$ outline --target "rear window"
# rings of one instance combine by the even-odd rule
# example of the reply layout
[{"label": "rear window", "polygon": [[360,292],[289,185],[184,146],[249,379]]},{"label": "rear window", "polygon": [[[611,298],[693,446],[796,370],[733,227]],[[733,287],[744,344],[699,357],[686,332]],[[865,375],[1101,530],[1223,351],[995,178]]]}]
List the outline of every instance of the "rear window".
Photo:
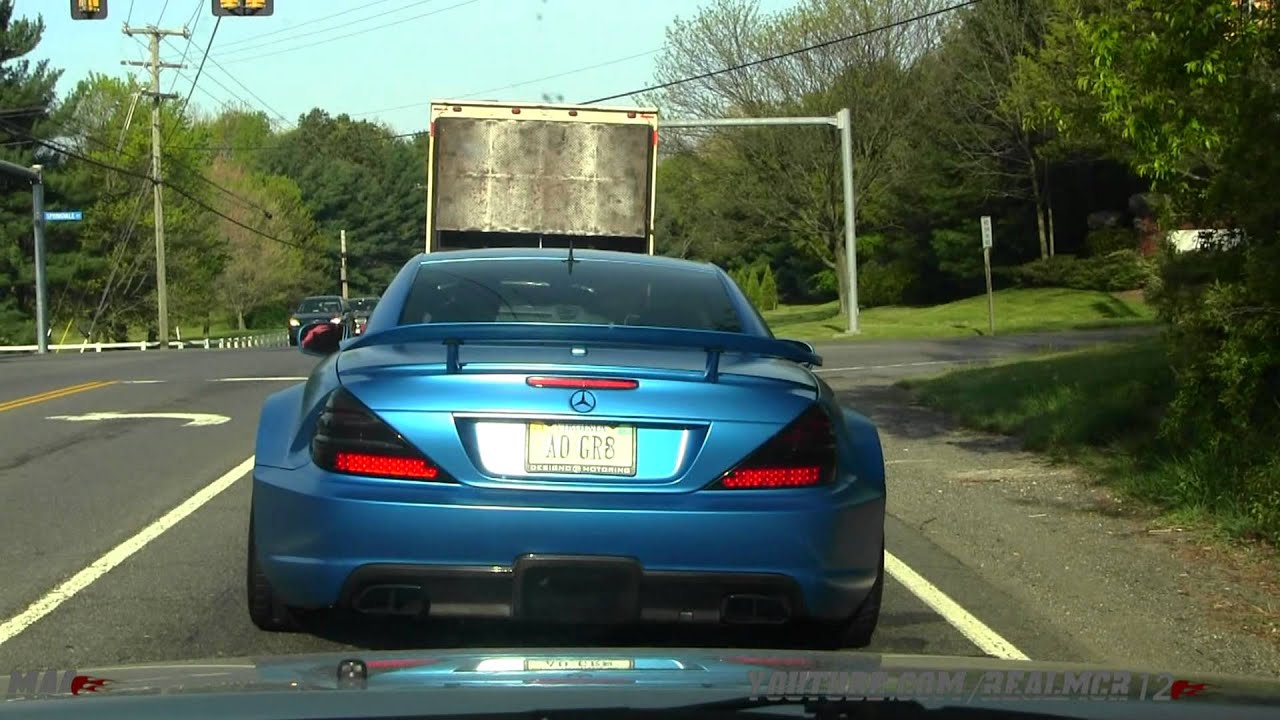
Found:
[{"label": "rear window", "polygon": [[336,299],[322,298],[310,298],[303,301],[296,312],[303,313],[340,313],[343,309],[340,301]]},{"label": "rear window", "polygon": [[401,316],[400,324],[444,322],[540,322],[574,324],[623,325],[734,332],[742,332],[742,323],[719,276],[709,272],[618,261],[578,260],[571,266],[563,259],[473,260],[425,263],[418,272]]},{"label": "rear window", "polygon": [[350,304],[353,310],[359,312],[365,312],[372,311],[377,303],[377,299],[363,298],[351,300]]}]

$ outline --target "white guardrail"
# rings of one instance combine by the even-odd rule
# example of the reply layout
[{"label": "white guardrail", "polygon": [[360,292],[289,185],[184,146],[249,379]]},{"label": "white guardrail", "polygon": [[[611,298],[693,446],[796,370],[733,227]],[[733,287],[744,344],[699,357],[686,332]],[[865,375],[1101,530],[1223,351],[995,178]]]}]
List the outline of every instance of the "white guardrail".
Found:
[{"label": "white guardrail", "polygon": [[[170,341],[169,347],[177,349],[197,349],[210,350],[283,347],[288,346],[288,335],[284,330],[280,332],[211,339],[207,338],[181,341]],[[97,352],[121,350],[138,350],[159,349],[160,342],[136,341],[135,342],[103,343],[51,344],[47,348],[51,352]],[[0,346],[0,353],[12,353],[35,352],[39,349],[36,344],[26,345]]]}]

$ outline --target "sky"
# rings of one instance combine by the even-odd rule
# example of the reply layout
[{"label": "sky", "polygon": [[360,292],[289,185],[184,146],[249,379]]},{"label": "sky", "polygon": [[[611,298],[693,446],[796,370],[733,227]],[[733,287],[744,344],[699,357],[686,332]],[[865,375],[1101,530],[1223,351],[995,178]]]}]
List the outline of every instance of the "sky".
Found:
[{"label": "sky", "polygon": [[[428,105],[434,99],[541,100],[545,92],[573,103],[643,88],[653,82],[654,63],[671,20],[696,14],[701,0],[277,0],[274,15],[262,18],[226,18],[221,21],[190,104],[209,113],[228,103],[247,105],[289,124],[313,107],[386,123],[400,133],[425,129]],[[190,41],[174,36],[161,46],[164,61],[185,63],[187,69],[162,71],[164,90],[186,96],[216,23],[209,0],[108,0],[107,20],[71,21],[68,0],[16,0],[16,16],[43,15],[47,31],[33,56],[65,71],[58,86],[61,98],[92,72],[118,76],[147,70],[122,66],[120,62],[147,60],[146,36],[126,37],[123,24],[192,30]],[[764,11],[791,6],[796,0],[759,0]]]}]

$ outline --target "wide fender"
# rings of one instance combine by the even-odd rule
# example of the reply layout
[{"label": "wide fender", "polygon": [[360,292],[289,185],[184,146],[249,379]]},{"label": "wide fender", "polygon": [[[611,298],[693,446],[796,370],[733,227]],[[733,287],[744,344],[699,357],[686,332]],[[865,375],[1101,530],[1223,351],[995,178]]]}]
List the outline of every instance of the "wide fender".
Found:
[{"label": "wide fender", "polygon": [[255,461],[257,465],[289,469],[295,469],[309,462],[309,446],[316,420],[330,392],[338,386],[335,354],[321,361],[306,383],[295,385],[273,394],[265,400],[260,412],[255,443]]},{"label": "wide fender", "polygon": [[859,482],[884,489],[886,482],[885,462],[880,435],[876,426],[869,418],[851,409],[841,408],[848,439],[854,452],[852,460],[855,474]]}]

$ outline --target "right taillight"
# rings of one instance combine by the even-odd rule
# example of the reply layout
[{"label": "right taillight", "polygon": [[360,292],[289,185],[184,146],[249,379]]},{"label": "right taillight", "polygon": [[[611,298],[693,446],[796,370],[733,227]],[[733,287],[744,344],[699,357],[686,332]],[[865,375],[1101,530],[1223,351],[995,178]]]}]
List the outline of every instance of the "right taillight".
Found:
[{"label": "right taillight", "polygon": [[836,440],[830,418],[821,406],[815,404],[740,463],[711,485],[709,489],[731,490],[780,489],[812,487],[829,484],[834,477],[836,458]]},{"label": "right taillight", "polygon": [[317,466],[330,471],[344,474],[395,479],[450,483],[456,482],[348,392],[340,388],[331,394],[320,415],[311,447],[312,457]]}]

